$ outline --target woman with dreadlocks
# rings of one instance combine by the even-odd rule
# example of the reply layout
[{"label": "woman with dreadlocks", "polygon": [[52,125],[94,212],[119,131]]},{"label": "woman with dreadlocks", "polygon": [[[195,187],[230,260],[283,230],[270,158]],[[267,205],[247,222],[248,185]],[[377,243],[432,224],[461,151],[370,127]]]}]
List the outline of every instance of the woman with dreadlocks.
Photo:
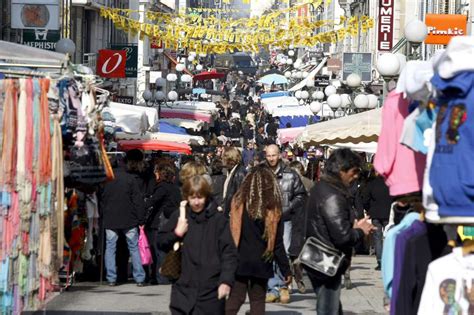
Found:
[{"label": "woman with dreadlocks", "polygon": [[273,260],[275,259],[287,282],[291,284],[291,274],[283,243],[283,223],[280,219],[282,214],[281,195],[279,186],[273,173],[267,166],[259,165],[254,168],[245,178],[241,186],[232,199],[230,214],[230,226],[232,237],[238,249],[239,255],[239,264],[235,276],[235,282],[229,299],[226,304],[226,315],[233,315],[238,313],[241,306],[245,301],[248,292],[250,303],[250,315],[265,314],[265,301],[268,279],[273,278]]}]

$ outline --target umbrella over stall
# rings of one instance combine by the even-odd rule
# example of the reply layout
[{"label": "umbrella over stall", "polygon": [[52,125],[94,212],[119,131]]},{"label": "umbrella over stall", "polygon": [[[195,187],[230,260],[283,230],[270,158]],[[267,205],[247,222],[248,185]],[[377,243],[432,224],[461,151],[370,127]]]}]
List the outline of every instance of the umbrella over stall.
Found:
[{"label": "umbrella over stall", "polygon": [[207,71],[199,73],[193,76],[193,81],[201,81],[215,79],[221,79],[225,77],[225,73],[220,73],[215,70],[210,70],[212,71]]},{"label": "umbrella over stall", "polygon": [[260,78],[257,82],[259,82],[268,85],[277,84],[275,85],[282,84],[287,84],[288,82],[287,78],[285,76],[277,74],[270,74]]}]

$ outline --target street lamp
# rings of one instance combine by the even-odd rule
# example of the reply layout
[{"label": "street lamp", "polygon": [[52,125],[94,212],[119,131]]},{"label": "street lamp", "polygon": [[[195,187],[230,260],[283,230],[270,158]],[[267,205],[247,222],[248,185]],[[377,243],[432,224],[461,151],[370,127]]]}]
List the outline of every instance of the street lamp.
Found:
[{"label": "street lamp", "polygon": [[67,54],[69,58],[74,54],[76,50],[76,46],[74,42],[71,39],[67,38],[61,38],[56,44],[56,51],[62,53]]},{"label": "street lamp", "polygon": [[203,70],[203,66],[200,64],[199,63],[196,67],[197,72],[198,71],[202,71]]},{"label": "street lamp", "polygon": [[395,54],[391,53],[385,53],[378,57],[377,64],[377,69],[380,74],[385,82],[385,87],[383,91],[383,98],[384,100],[389,89],[389,84],[392,80],[396,78],[399,73],[400,67],[400,63],[399,59]]},{"label": "street lamp", "polygon": [[420,58],[420,56],[418,52],[418,48],[428,35],[428,31],[427,27],[425,23],[419,20],[415,19],[406,24],[405,29],[405,37],[410,44],[411,50],[409,54],[409,60],[416,60]]},{"label": "street lamp", "polygon": [[353,73],[349,75],[346,80],[347,84],[350,88],[358,88],[361,84],[361,78],[357,73]]},{"label": "street lamp", "polygon": [[181,72],[185,70],[186,67],[185,64],[181,63],[178,63],[176,66],[176,70],[177,72]]},{"label": "street lamp", "polygon": [[341,96],[338,94],[334,94],[336,93],[329,95],[327,99],[327,103],[332,110],[333,110],[334,117],[335,119],[335,111],[341,106],[342,102]]},{"label": "street lamp", "polygon": [[325,95],[323,91],[315,91],[312,96],[312,98],[316,100],[321,101],[324,99]]},{"label": "street lamp", "polygon": [[310,109],[315,115],[321,111],[322,107],[322,103],[317,101],[314,101],[310,103]]},{"label": "street lamp", "polygon": [[286,71],[284,74],[285,77],[287,78],[291,78],[292,74],[290,71]]},{"label": "street lamp", "polygon": [[327,86],[324,90],[324,94],[328,97],[334,94],[336,94],[337,90],[335,86],[331,85]]},{"label": "street lamp", "polygon": [[151,91],[147,89],[143,92],[142,96],[145,101],[146,105],[149,106],[148,103],[151,99],[152,101],[153,95]]},{"label": "street lamp", "polygon": [[177,92],[173,90],[174,91],[170,91],[168,94],[168,100],[170,100],[172,102],[176,101],[178,98],[178,94]]},{"label": "street lamp", "polygon": [[300,93],[301,99],[303,99],[305,102],[309,97],[309,92],[305,90],[301,91],[301,95]]},{"label": "street lamp", "polygon": [[354,100],[354,104],[357,109],[362,110],[367,109],[369,105],[369,98],[364,94],[360,94],[356,96]]},{"label": "street lamp", "polygon": [[378,103],[378,98],[377,96],[373,94],[369,94],[368,96],[367,94],[368,100],[368,109],[373,109],[377,107]]}]

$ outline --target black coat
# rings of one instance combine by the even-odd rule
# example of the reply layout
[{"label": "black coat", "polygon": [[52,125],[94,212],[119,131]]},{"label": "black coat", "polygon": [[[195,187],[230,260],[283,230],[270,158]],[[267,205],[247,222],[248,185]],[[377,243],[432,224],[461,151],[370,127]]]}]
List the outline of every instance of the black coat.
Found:
[{"label": "black coat", "polygon": [[223,193],[224,185],[226,178],[226,176],[221,173],[219,174],[215,174],[211,176],[212,182],[213,198],[217,205],[223,208]]},{"label": "black coat", "polygon": [[[265,226],[263,220],[252,220],[249,216],[246,210],[243,211],[241,236],[238,249],[239,253],[239,264],[236,275],[244,277],[253,277],[267,279],[272,278],[274,274],[273,269],[273,263],[264,261],[262,258],[267,246],[267,241],[263,239]],[[289,263],[285,250],[283,242],[283,222],[280,220],[277,231],[274,252],[274,258],[284,277],[291,275]]]},{"label": "black coat", "polygon": [[389,193],[389,190],[384,180],[381,176],[377,176],[369,181],[363,191],[362,196],[363,203],[365,208],[368,212],[371,218],[376,219],[380,219],[384,220],[389,219],[392,199]]},{"label": "black coat", "polygon": [[307,193],[305,188],[301,180],[299,175],[293,170],[282,162],[280,162],[278,171],[276,174],[277,178],[281,191],[282,197],[282,201],[283,221],[290,221],[293,215],[298,211],[302,211],[306,201]]},{"label": "black coat", "polygon": [[[197,215],[187,206],[186,215],[189,226],[188,231],[183,238],[182,257],[182,271],[180,277],[172,288],[170,307],[172,314],[190,314],[193,309],[193,314],[224,314],[224,300],[218,300],[217,290],[220,284],[227,284],[233,287],[235,274],[238,264],[238,254],[231,235],[227,217],[222,213],[217,211],[217,205],[211,200],[203,211]],[[172,216],[158,236],[158,245],[163,251],[168,252],[176,241],[180,240],[174,232],[179,216],[179,210],[171,215]]]},{"label": "black coat", "polygon": [[223,199],[224,211],[227,215],[229,214],[231,207],[231,202],[233,197],[240,187],[246,175],[246,171],[244,166],[240,163],[230,179],[227,189],[226,194]]},{"label": "black coat", "polygon": [[[343,252],[346,257],[337,273],[342,275],[349,265],[349,260],[352,255],[352,251],[355,245],[364,238],[364,234],[362,230],[353,228],[354,223],[352,211],[351,198],[349,191],[339,180],[325,177],[311,189],[307,207],[308,223],[306,237],[316,237],[324,243],[337,249]],[[325,276],[319,275],[322,279],[327,280]]]},{"label": "black coat", "polygon": [[109,229],[129,229],[144,224],[145,212],[144,197],[139,187],[139,179],[134,175],[121,168],[114,169],[115,179],[105,185],[101,192],[100,205],[102,213],[104,228]]},{"label": "black coat", "polygon": [[158,182],[152,196],[146,200],[145,205],[147,210],[146,217],[147,227],[157,229],[164,225],[167,220],[171,217],[172,213],[178,210],[181,199],[181,193],[178,185],[173,183],[163,182]]}]

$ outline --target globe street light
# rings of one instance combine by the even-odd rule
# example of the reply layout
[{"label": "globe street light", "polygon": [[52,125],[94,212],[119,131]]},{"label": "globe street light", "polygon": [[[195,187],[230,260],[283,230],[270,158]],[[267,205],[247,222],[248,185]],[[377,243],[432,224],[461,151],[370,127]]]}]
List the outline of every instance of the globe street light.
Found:
[{"label": "globe street light", "polygon": [[428,35],[428,29],[425,23],[416,19],[409,22],[405,25],[405,37],[410,44],[412,50],[409,55],[409,60],[417,60],[420,56],[418,52],[418,48]]},{"label": "globe street light", "polygon": [[361,77],[356,73],[351,73],[347,78],[346,80],[347,84],[350,88],[358,88],[361,84]]},{"label": "globe street light", "polygon": [[303,100],[307,100],[309,97],[309,92],[305,90],[303,90],[300,95]]},{"label": "globe street light", "polygon": [[56,43],[56,47],[55,49],[57,52],[66,54],[70,57],[71,56],[75,53],[76,49],[76,45],[75,44],[71,39],[67,38],[62,38]]},{"label": "globe street light", "polygon": [[399,59],[395,54],[391,53],[385,53],[380,55],[377,61],[376,67],[385,82],[385,87],[383,91],[383,100],[388,92],[389,87],[389,83],[395,78],[396,78],[399,73],[400,67],[400,63]]},{"label": "globe street light", "polygon": [[148,103],[153,97],[153,95],[151,91],[147,89],[147,90],[144,91],[142,95],[142,96],[145,101],[145,103],[148,107]]},{"label": "globe street light", "polygon": [[314,101],[310,103],[310,109],[315,115],[321,111],[322,107],[322,106],[321,102],[315,101]]},{"label": "globe street light", "polygon": [[284,74],[285,77],[287,78],[291,78],[292,74],[290,71],[286,71]]},{"label": "globe street light", "polygon": [[354,100],[354,104],[356,108],[361,110],[366,109],[368,108],[369,104],[369,98],[364,94],[360,94],[356,96]]},{"label": "globe street light", "polygon": [[200,64],[199,63],[196,67],[197,72],[198,71],[202,71],[203,70],[203,66]]},{"label": "globe street light", "polygon": [[180,63],[179,62],[176,66],[176,70],[177,72],[181,72],[185,70],[186,66],[184,64]]},{"label": "globe street light", "polygon": [[330,85],[328,86],[324,89],[324,91],[325,95],[329,97],[330,96],[334,94],[336,94],[337,90],[335,86],[331,85]]},{"label": "globe street light", "polygon": [[338,94],[330,94],[327,99],[327,103],[329,106],[333,111],[334,119],[335,117],[335,113],[337,109],[341,106],[342,102],[341,96]]},{"label": "globe street light", "polygon": [[177,100],[178,98],[178,93],[175,91],[170,91],[168,94],[168,100],[172,101],[173,102]]},{"label": "globe street light", "polygon": [[315,91],[312,96],[312,98],[320,101],[324,99],[325,95],[323,91]]},{"label": "globe street light", "polygon": [[378,103],[378,98],[377,96],[373,94],[368,94],[370,95],[367,95],[369,103],[368,102],[368,107],[369,109],[373,109],[377,107]]}]

